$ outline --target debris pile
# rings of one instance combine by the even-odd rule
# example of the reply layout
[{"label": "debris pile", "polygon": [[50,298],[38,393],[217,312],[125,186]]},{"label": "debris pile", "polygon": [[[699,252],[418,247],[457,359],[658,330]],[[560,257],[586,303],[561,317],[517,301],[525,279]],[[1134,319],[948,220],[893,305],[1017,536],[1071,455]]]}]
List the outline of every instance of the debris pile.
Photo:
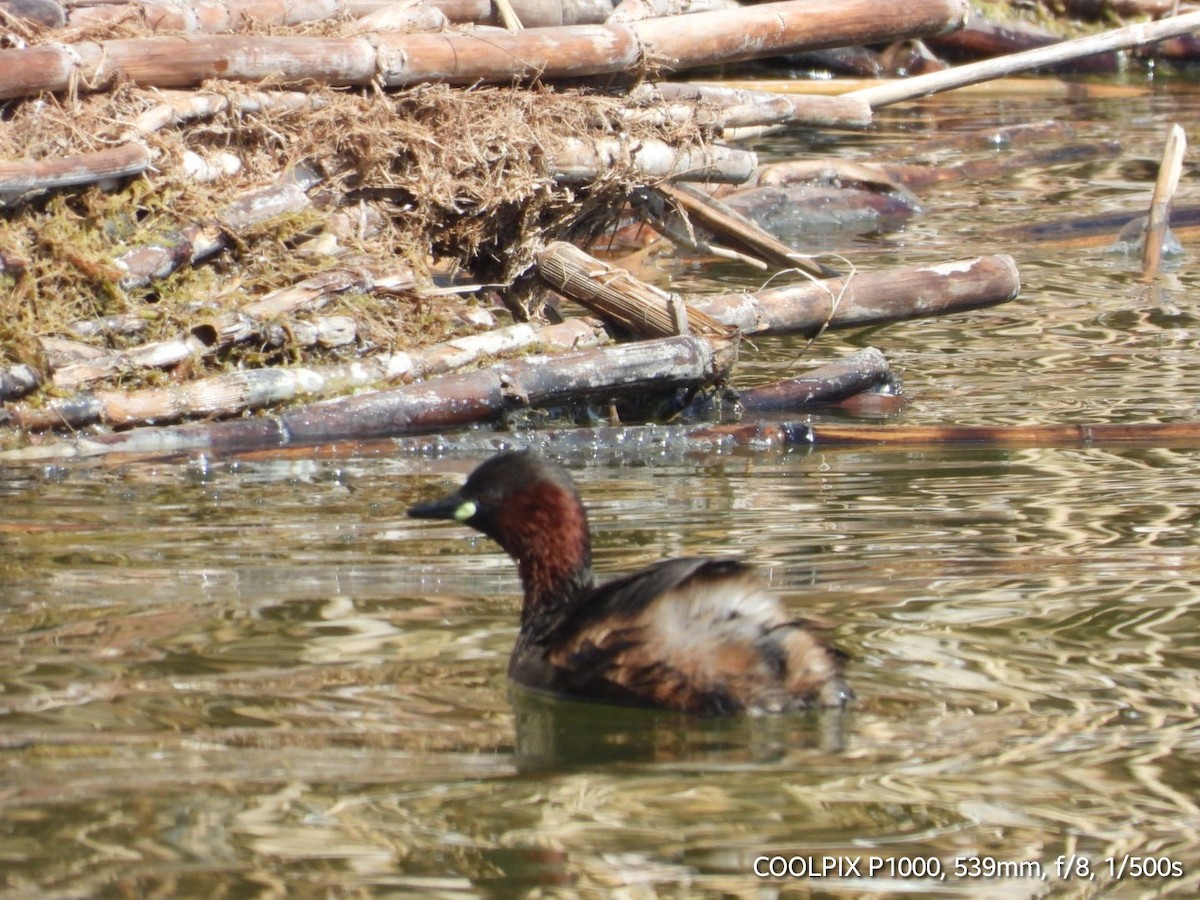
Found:
[{"label": "debris pile", "polygon": [[[10,31],[0,55],[0,97],[7,99],[0,139],[0,279],[0,437],[9,458],[132,450],[265,446],[431,430],[496,418],[514,407],[694,392],[729,376],[740,334],[787,328],[804,332],[1004,302],[1020,289],[1016,269],[1008,257],[986,257],[947,268],[851,278],[793,250],[712,195],[716,184],[745,184],[759,176],[756,156],[730,141],[750,127],[864,127],[873,105],[866,97],[804,97],[678,84],[664,79],[672,71],[820,49],[920,37],[961,27],[967,11],[961,0],[915,0],[883,15],[871,0],[847,0],[827,9],[792,1],[668,16],[668,3],[491,3],[328,0],[310,3],[70,4],[26,0],[4,4]],[[694,250],[809,274],[802,288],[690,302],[625,276],[584,253],[632,211]],[[557,315],[561,294],[585,304],[602,320]]]}]

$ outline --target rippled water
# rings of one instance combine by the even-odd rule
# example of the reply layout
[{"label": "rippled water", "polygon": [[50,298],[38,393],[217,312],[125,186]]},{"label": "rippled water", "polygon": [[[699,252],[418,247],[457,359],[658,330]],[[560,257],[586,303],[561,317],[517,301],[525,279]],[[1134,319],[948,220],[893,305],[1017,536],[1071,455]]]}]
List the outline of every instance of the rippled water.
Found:
[{"label": "rippled water", "polygon": [[[510,691],[503,674],[516,629],[516,573],[493,545],[455,526],[405,520],[404,509],[469,471],[482,453],[424,454],[400,443],[288,457],[0,470],[0,878],[10,896],[347,896],[393,892],[445,896],[643,896],[904,893],[986,896],[1195,894],[1200,877],[1200,548],[1200,450],[1082,448],[769,451],[703,454],[670,447],[634,460],[617,450],[559,449],[592,506],[599,572],[619,573],[672,553],[738,553],[757,560],[791,609],[834,622],[833,639],[850,653],[858,704],[850,712],[714,721],[535,699]],[[929,423],[1197,420],[1194,244],[1185,263],[1150,293],[1127,266],[1100,251],[1031,246],[1003,237],[1002,227],[1144,204],[1167,123],[1196,121],[1193,93],[1162,88],[1140,99],[1081,101],[979,96],[886,114],[879,133],[851,141],[861,153],[929,131],[1068,115],[1126,143],[1121,158],[923,194],[928,211],[902,234],[860,243],[850,251],[863,267],[1010,251],[1020,263],[1026,291],[1016,304],[961,317],[823,337],[807,356],[814,361],[872,343],[903,369],[910,402],[899,421]],[[756,341],[743,358],[748,379],[784,374],[802,345],[781,339]],[[777,139],[767,150],[782,157],[805,149],[796,139]],[[762,881],[754,869],[781,865],[793,874]]]}]

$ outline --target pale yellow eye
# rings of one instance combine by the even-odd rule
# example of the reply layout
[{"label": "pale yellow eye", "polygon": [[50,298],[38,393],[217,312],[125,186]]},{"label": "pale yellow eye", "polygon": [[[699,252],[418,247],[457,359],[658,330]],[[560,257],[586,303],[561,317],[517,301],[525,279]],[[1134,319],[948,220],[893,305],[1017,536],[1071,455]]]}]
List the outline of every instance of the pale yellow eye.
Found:
[{"label": "pale yellow eye", "polygon": [[457,507],[454,513],[454,520],[461,522],[465,522],[475,515],[477,508],[476,504],[472,501],[465,501]]}]

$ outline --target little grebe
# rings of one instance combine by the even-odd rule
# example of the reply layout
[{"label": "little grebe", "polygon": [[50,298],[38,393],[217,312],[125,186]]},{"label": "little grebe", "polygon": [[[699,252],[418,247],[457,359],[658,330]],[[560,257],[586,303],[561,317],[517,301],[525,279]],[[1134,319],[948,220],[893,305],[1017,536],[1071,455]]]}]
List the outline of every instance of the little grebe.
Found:
[{"label": "little grebe", "polygon": [[841,676],[844,657],[801,622],[790,618],[776,598],[765,591],[750,566],[728,558],[687,558],[667,560],[597,587],[592,573],[590,536],[586,511],[567,471],[529,451],[504,453],[481,464],[459,490],[442,499],[413,507],[407,514],[417,518],[454,520],[475,528],[499,543],[517,562],[525,594],[518,637],[509,664],[509,678],[526,687],[574,698],[710,714],[786,711],[821,706],[841,706],[854,696]]}]

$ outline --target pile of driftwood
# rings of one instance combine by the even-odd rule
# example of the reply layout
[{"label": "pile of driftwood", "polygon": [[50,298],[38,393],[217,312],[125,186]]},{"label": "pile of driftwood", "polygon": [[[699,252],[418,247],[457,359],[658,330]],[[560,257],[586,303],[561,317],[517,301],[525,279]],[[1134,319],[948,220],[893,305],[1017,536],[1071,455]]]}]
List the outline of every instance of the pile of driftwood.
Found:
[{"label": "pile of driftwood", "polygon": [[[993,256],[901,270],[849,272],[797,252],[713,195],[719,184],[766,186],[795,174],[764,172],[735,139],[770,127],[862,128],[882,105],[1100,50],[1142,45],[1200,27],[1196,13],[1070,42],[837,96],[809,96],[696,86],[664,80],[674,71],[826,48],[880,43],[951,31],[967,18],[963,0],[916,0],[884,10],[870,0],[737,6],[730,2],[496,0],[250,2],[132,3],[11,0],[0,4],[10,30],[0,56],[0,97],[8,99],[0,142],[0,278],[0,429],[8,460],[123,451],[158,452],[276,446],[439,430],[499,419],[513,410],[601,403],[640,418],[664,415],[730,377],[742,334],[821,331],[980,307],[1016,297],[1020,278],[1010,257]],[[692,251],[795,272],[782,288],[703,298],[674,296],[584,252],[630,213]],[[746,409],[784,409],[852,393],[886,379],[886,361],[874,350],[813,375],[741,396]],[[566,316],[565,296],[591,314]]]}]

